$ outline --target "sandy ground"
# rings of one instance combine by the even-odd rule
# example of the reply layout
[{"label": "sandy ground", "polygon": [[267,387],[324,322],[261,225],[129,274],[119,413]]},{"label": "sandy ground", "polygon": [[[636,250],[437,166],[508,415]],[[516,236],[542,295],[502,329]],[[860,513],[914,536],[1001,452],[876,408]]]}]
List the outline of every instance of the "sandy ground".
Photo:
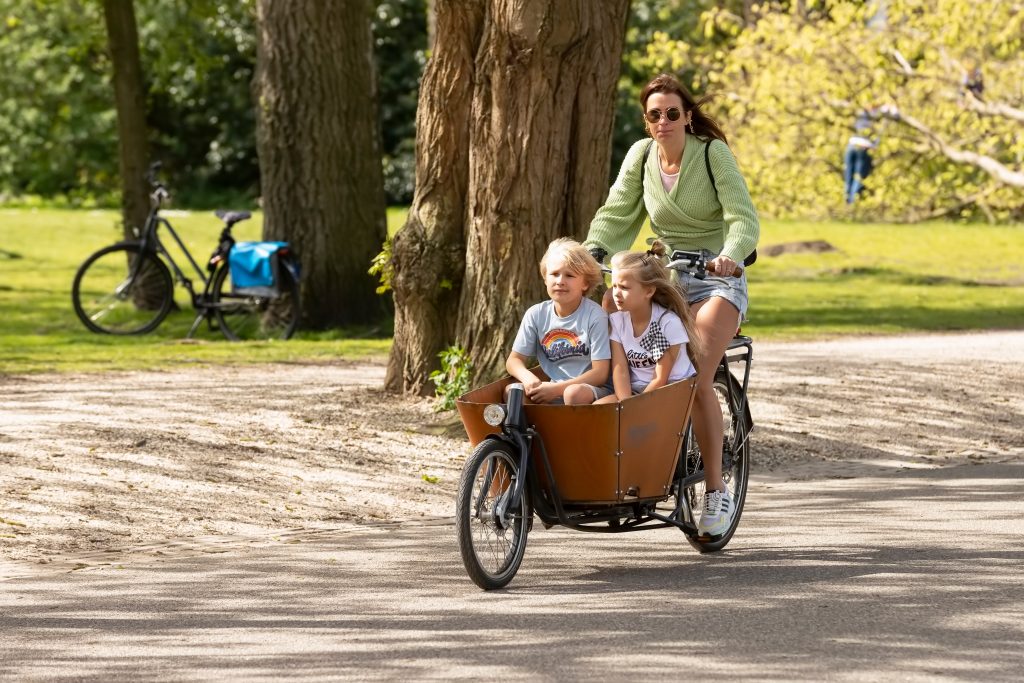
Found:
[{"label": "sandy ground", "polygon": [[[113,564],[138,553],[174,555],[216,551],[218,544],[368,524],[452,517],[459,470],[469,449],[449,414],[437,415],[430,400],[393,397],[380,391],[384,366],[340,364],[180,369],[155,372],[0,377],[0,578]],[[755,423],[753,476],[761,481],[855,477],[862,468],[945,468],[969,462],[1024,462],[1024,331],[980,334],[863,338],[832,342],[756,345],[751,387]]]}]

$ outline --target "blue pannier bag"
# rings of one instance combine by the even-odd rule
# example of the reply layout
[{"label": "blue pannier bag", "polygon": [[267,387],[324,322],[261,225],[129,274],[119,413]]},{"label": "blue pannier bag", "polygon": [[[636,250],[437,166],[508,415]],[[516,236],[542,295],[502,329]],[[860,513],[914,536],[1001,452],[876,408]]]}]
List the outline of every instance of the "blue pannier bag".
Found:
[{"label": "blue pannier bag", "polygon": [[289,247],[287,242],[237,242],[232,247],[229,254],[229,264],[233,293],[254,296],[274,297],[280,294],[279,288],[281,263],[281,250]]}]

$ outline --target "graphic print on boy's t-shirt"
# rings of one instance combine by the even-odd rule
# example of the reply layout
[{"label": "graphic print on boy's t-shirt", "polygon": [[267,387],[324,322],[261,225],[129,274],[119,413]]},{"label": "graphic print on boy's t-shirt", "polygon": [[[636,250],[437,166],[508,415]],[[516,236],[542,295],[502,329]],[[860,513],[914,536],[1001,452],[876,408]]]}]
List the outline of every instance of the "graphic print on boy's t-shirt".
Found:
[{"label": "graphic print on boy's t-shirt", "polygon": [[556,361],[571,357],[589,357],[590,353],[589,345],[580,339],[576,333],[570,330],[559,328],[548,331],[541,341],[541,345],[547,358],[552,361]]}]

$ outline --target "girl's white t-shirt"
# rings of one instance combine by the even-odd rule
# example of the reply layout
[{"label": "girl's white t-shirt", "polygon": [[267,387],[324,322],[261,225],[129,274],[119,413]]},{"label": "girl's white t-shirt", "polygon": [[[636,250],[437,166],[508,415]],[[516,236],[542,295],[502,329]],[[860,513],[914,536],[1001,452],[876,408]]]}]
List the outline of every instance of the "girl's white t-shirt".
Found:
[{"label": "girl's white t-shirt", "polygon": [[665,308],[653,302],[651,320],[646,330],[638,337],[634,337],[630,313],[623,311],[610,314],[611,333],[610,339],[621,344],[625,353],[629,369],[631,386],[634,392],[641,393],[653,379],[657,362],[671,346],[682,344],[669,376],[669,382],[675,382],[695,375],[696,371],[686,352],[685,345],[688,341],[688,336],[680,318],[676,313]]}]

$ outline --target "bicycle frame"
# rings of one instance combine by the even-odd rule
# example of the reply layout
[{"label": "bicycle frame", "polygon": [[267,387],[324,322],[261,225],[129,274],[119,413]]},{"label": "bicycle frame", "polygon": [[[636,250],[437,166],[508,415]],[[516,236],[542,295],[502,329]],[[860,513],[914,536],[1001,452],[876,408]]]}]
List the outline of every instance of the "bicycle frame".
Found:
[{"label": "bicycle frame", "polygon": [[[212,275],[207,276],[169,221],[159,215],[161,201],[166,194],[159,186],[151,196],[153,206],[148,216],[142,233],[139,237],[138,244],[143,252],[151,252],[163,257],[169,265],[176,283],[182,285],[189,293],[192,304],[198,315],[190,328],[186,338],[192,337],[202,320],[210,316],[210,311],[216,306],[210,302],[212,294],[211,289],[213,282],[212,271],[226,256],[235,241],[230,232],[230,226],[223,227],[217,247],[211,256],[209,269]],[[159,237],[158,230],[161,225],[166,228],[200,280],[204,284],[201,293],[197,293],[192,281],[177,263]]]},{"label": "bicycle frame", "polygon": [[158,232],[159,226],[163,225],[171,235],[177,245],[188,260],[190,265],[203,283],[203,292],[207,294],[212,278],[207,277],[169,221],[159,215],[156,207],[149,216],[139,242],[142,250],[156,253],[164,258],[170,266],[176,282],[188,290],[195,306],[197,297],[191,280],[184,273],[160,239]]}]

